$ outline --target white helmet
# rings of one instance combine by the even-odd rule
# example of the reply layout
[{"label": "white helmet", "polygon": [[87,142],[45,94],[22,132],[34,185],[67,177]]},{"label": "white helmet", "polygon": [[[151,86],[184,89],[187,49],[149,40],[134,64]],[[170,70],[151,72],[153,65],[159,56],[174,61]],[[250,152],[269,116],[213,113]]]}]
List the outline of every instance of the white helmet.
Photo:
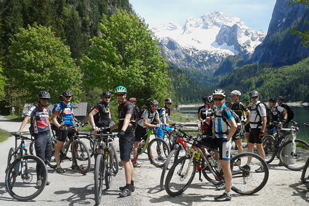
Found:
[{"label": "white helmet", "polygon": [[225,91],[221,89],[218,89],[214,90],[214,91],[212,95],[213,96],[223,96],[225,99]]},{"label": "white helmet", "polygon": [[233,95],[237,96],[241,96],[241,92],[238,90],[233,90],[230,95],[232,96]]}]

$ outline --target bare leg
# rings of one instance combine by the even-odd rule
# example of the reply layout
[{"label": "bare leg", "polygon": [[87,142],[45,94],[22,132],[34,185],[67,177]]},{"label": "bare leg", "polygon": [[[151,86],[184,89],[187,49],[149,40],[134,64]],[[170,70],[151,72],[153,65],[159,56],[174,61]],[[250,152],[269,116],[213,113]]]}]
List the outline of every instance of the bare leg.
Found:
[{"label": "bare leg", "polygon": [[[254,144],[253,143],[249,143],[248,141],[248,152],[252,152],[253,153],[254,148]],[[248,161],[247,162],[248,164],[251,163],[251,157],[248,157]]]},{"label": "bare leg", "polygon": [[265,154],[264,150],[262,146],[262,144],[256,144],[257,149],[260,156],[265,160]]},{"label": "bare leg", "polygon": [[133,167],[131,160],[127,161],[122,161],[123,167],[124,165],[125,172],[126,184],[131,184],[131,182],[133,179],[134,170]]},{"label": "bare leg", "polygon": [[222,160],[220,161],[224,175],[225,185],[225,189],[228,193],[229,191],[230,193],[231,187],[232,176],[230,166],[230,161],[224,161]]},{"label": "bare leg", "polygon": [[242,153],[243,152],[242,139],[239,139],[235,141],[236,144],[238,148],[238,154]]},{"label": "bare leg", "polygon": [[134,143],[134,147],[133,151],[134,161],[136,161],[138,152],[139,145],[142,143],[139,141],[135,141]]},{"label": "bare leg", "polygon": [[62,149],[64,142],[58,141],[57,142],[55,146],[55,152],[54,154],[57,165],[58,167],[60,164],[60,150]]}]

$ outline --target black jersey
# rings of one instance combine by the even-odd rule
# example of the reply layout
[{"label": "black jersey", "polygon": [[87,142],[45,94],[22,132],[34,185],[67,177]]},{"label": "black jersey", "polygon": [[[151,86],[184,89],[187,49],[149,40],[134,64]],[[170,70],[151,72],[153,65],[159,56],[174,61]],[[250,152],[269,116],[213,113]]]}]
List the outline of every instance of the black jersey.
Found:
[{"label": "black jersey", "polygon": [[94,121],[96,126],[99,127],[109,127],[109,125],[111,121],[110,116],[110,111],[108,103],[100,102],[91,110],[93,110],[97,113],[96,114],[94,117]]}]

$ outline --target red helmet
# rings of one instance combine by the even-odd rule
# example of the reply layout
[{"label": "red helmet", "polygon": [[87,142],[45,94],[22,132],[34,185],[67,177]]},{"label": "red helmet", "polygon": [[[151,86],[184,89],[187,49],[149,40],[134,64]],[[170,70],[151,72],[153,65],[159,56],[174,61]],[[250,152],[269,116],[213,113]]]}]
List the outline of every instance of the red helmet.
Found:
[{"label": "red helmet", "polygon": [[136,102],[136,98],[134,97],[132,97],[128,100],[131,102]]}]

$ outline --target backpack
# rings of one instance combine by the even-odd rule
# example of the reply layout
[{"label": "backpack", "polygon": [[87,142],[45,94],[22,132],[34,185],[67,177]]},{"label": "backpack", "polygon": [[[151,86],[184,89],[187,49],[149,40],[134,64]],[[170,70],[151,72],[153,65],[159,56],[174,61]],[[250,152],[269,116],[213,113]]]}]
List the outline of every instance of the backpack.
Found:
[{"label": "backpack", "polygon": [[[235,132],[233,136],[234,137],[240,135],[241,131],[242,131],[242,127],[240,118],[239,117],[234,111],[227,108],[222,111],[222,116],[217,116],[215,112],[215,117],[222,117],[222,119],[230,128],[230,126],[229,122],[225,115],[223,115],[224,110],[225,112],[230,111],[231,114],[235,120],[235,121],[237,125],[236,131]],[[224,134],[228,134],[229,130],[225,132],[224,133]]]},{"label": "backpack", "polygon": [[262,104],[264,105],[266,110],[267,123],[268,125],[271,121],[271,108],[267,105],[264,103],[261,102],[256,105],[256,109],[257,115],[261,116],[260,117],[260,120],[259,125],[262,125],[262,120],[261,122],[262,116],[260,114],[260,113],[258,109],[259,105]]},{"label": "backpack", "polygon": [[[127,105],[132,104],[132,103],[128,101],[127,100],[121,108],[121,114],[124,118],[125,116],[124,109]],[[138,114],[136,114],[136,109],[132,109],[134,110],[134,113],[130,120],[131,122],[135,122],[138,117]]]},{"label": "backpack", "polygon": [[294,113],[291,109],[287,104],[282,104],[282,108],[283,106],[286,110],[288,117],[287,122],[290,122],[294,117]]},{"label": "backpack", "polygon": [[38,128],[36,118],[38,114],[38,106],[36,106],[36,111],[35,116],[34,114],[30,121],[30,125],[29,130],[30,134],[33,136],[37,134],[38,134]]}]

